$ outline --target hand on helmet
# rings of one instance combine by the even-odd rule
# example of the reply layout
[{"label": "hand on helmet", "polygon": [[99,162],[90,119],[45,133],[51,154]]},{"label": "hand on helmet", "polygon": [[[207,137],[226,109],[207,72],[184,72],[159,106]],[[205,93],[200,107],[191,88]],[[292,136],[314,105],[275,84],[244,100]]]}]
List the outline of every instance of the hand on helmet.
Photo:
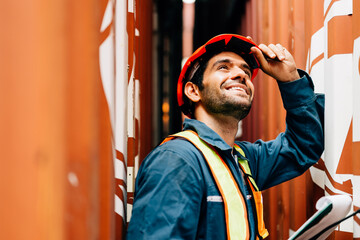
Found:
[{"label": "hand on helmet", "polygon": [[263,72],[274,78],[279,81],[284,82],[288,82],[296,80],[300,78],[296,66],[294,59],[290,52],[284,47],[280,44],[270,44],[267,46],[264,44],[260,44],[259,48],[253,47],[251,49],[258,61]]}]

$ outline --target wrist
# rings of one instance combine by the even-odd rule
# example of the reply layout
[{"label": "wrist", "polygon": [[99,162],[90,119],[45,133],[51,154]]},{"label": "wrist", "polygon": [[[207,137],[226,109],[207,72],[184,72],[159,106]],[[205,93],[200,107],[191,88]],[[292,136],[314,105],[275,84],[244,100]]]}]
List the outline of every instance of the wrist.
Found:
[{"label": "wrist", "polygon": [[296,69],[290,79],[289,82],[292,81],[293,81],[297,80],[301,78],[297,70],[298,69]]},{"label": "wrist", "polygon": [[301,78],[299,73],[297,69],[295,69],[295,70],[289,73],[290,74],[284,77],[285,78],[277,79],[277,80],[281,82],[291,82],[297,80]]}]

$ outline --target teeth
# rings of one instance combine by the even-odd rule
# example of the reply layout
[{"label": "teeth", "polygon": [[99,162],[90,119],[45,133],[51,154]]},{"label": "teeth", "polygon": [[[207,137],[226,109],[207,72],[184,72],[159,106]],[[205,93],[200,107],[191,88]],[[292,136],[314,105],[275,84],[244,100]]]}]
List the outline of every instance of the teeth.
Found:
[{"label": "teeth", "polygon": [[232,87],[227,90],[240,90],[245,92],[245,90],[243,88],[239,87]]}]

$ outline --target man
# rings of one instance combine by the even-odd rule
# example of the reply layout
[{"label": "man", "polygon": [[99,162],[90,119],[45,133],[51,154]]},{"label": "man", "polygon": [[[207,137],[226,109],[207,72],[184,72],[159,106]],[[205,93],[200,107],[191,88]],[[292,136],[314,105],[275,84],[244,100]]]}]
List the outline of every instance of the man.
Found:
[{"label": "man", "polygon": [[[178,87],[178,102],[183,112],[191,118],[184,121],[184,131],[168,138],[148,155],[141,165],[136,179],[135,194],[131,221],[128,227],[127,239],[217,239],[261,239],[269,235],[262,220],[262,201],[260,191],[288,180],[300,175],[320,158],[323,151],[323,111],[324,97],[314,94],[312,79],[304,72],[297,69],[292,55],[282,45],[256,45],[251,39],[232,34],[225,34],[214,37],[196,51],[185,64],[179,78]],[[274,140],[266,142],[259,140],[254,143],[235,141],[239,121],[248,115],[254,95],[252,80],[259,69],[277,80],[287,114],[287,129]]]}]

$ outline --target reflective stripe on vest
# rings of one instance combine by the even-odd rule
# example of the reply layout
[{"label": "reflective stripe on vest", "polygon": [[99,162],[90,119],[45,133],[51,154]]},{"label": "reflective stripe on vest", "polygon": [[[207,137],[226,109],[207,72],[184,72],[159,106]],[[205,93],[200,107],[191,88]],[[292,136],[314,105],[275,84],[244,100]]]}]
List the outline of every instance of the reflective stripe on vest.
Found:
[{"label": "reflective stripe on vest", "polygon": [[[263,238],[261,239],[266,238],[269,234],[266,228],[265,227],[264,219],[263,218],[263,208],[261,190],[260,192],[258,188],[253,177],[252,176],[250,168],[247,160],[243,159],[238,159],[238,160],[243,171],[246,175],[246,178],[248,182],[251,189],[255,204],[257,217],[257,228],[259,236],[257,237]],[[234,148],[244,157],[246,157],[244,151],[236,144],[235,143]]]},{"label": "reflective stripe on vest", "polygon": [[[204,156],[211,171],[224,202],[225,216],[227,232],[227,238],[232,240],[237,239],[242,240],[249,239],[250,236],[249,231],[249,226],[245,201],[231,172],[227,165],[224,161],[212,147],[198,137],[197,133],[187,130],[170,136],[169,138],[165,139],[163,143],[172,139],[175,137],[183,137],[192,143]],[[263,221],[261,192],[259,192],[254,180],[252,179],[250,169],[247,161],[240,159],[239,162],[243,170],[247,176],[246,178],[251,186],[252,194],[254,198],[256,207],[258,226],[258,233],[260,238],[265,238],[268,234]],[[235,147],[238,152],[244,156],[245,155],[241,148],[236,145]]]}]

